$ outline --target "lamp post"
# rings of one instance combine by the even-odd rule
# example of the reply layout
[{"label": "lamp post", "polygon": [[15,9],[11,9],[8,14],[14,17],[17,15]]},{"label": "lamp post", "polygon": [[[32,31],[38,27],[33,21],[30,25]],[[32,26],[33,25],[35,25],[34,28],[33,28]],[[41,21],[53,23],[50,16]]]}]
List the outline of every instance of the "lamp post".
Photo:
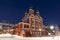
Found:
[{"label": "lamp post", "polygon": [[42,34],[42,29],[39,29],[40,33],[40,37]]},{"label": "lamp post", "polygon": [[50,25],[51,33],[53,37],[54,39],[54,36],[53,36],[55,33],[54,26],[52,25],[51,27]]},{"label": "lamp post", "polygon": [[[52,32],[51,34],[55,33],[53,32],[56,32],[54,30],[54,26],[52,26],[54,25],[50,26],[50,28]],[[53,38],[54,40],[54,36],[52,35]]]}]

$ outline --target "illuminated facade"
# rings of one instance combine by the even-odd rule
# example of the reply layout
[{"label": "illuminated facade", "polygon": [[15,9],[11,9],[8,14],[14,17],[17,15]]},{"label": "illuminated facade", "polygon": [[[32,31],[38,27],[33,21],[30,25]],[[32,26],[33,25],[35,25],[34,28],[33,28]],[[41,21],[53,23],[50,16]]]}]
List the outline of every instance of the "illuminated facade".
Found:
[{"label": "illuminated facade", "polygon": [[13,33],[16,33],[14,34],[19,35],[25,37],[39,37],[44,35],[48,35],[47,31],[46,31],[44,27],[43,29],[43,20],[41,16],[39,14],[39,10],[36,11],[36,15],[34,15],[35,12],[34,11],[31,7],[28,12],[25,12],[25,16],[22,18],[22,22],[20,22],[13,27],[14,31]]}]

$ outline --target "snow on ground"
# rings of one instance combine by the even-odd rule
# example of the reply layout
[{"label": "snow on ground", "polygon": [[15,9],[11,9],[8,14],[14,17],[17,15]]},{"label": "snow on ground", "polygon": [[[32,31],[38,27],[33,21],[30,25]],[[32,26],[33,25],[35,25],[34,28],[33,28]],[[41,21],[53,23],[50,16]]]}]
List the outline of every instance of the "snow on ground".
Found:
[{"label": "snow on ground", "polygon": [[12,35],[7,33],[8,34],[0,34],[0,40],[60,40],[60,36],[48,37],[21,37],[16,35]]}]

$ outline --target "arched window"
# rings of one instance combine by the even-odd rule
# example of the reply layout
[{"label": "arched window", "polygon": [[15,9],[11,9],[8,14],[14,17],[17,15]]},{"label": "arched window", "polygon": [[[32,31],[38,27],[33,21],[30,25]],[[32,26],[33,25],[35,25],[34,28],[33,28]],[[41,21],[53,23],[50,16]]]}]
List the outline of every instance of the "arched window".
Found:
[{"label": "arched window", "polygon": [[29,28],[29,25],[24,25],[24,28]]}]

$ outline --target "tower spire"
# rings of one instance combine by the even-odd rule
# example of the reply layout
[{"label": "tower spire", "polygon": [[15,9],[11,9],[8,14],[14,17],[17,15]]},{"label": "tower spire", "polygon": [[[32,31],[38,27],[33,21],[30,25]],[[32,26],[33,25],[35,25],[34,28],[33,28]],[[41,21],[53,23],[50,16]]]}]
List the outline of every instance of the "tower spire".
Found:
[{"label": "tower spire", "polygon": [[40,16],[39,15],[39,13],[40,13],[38,9],[36,11],[36,15]]},{"label": "tower spire", "polygon": [[29,8],[29,13],[32,14],[34,13],[34,11],[32,7]]}]

